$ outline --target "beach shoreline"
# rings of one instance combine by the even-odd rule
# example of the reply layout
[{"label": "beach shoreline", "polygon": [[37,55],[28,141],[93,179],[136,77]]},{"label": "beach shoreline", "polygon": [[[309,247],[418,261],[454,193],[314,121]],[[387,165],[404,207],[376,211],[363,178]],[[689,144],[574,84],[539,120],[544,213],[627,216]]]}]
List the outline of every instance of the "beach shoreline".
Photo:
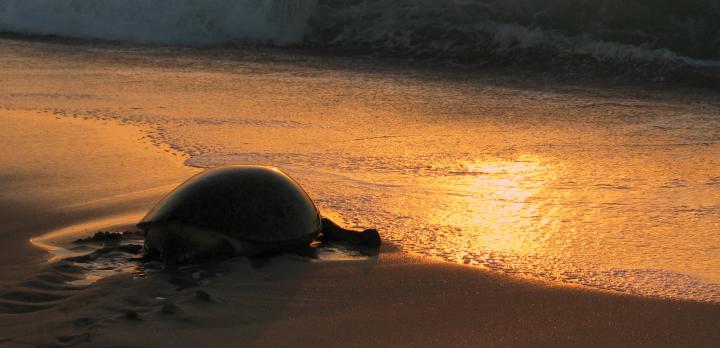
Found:
[{"label": "beach shoreline", "polygon": [[[313,262],[290,255],[277,256],[258,268],[242,258],[211,266],[150,274],[140,279],[127,273],[105,279],[84,289],[38,291],[28,287],[28,282],[47,272],[47,253],[30,247],[28,240],[45,230],[82,223],[104,214],[143,211],[162,195],[162,191],[197,170],[183,166],[181,158],[138,141],[138,131],[109,121],[61,119],[33,112],[1,111],[5,145],[17,150],[2,162],[17,164],[20,158],[39,165],[6,166],[2,177],[13,177],[24,191],[20,200],[17,192],[7,187],[3,190],[4,206],[24,207],[64,199],[70,208],[41,211],[18,209],[10,211],[16,226],[0,231],[4,243],[3,256],[11,266],[3,271],[3,302],[44,302],[40,294],[58,296],[41,308],[3,306],[7,310],[0,314],[0,342],[9,346],[62,345],[115,346],[183,346],[239,344],[251,346],[369,346],[557,346],[709,346],[720,340],[720,304],[648,298],[596,290],[585,287],[544,283],[405,254],[388,243],[377,257],[362,261]],[[49,151],[38,151],[19,143],[35,132],[42,135],[34,146],[71,145],[79,129],[85,129],[83,143],[103,155],[97,157],[62,155]],[[153,180],[137,181],[131,167],[123,171],[107,162],[107,155],[125,167],[153,163],[160,174]],[[95,182],[92,167],[112,171],[113,185]],[[45,190],[60,176],[67,187],[78,185],[86,189],[66,191]],[[128,195],[122,183],[143,186],[146,194]],[[71,176],[62,177],[70,167],[83,166]],[[43,183],[30,183],[31,178],[45,178]],[[60,288],[63,282],[46,282]],[[55,157],[57,168],[49,157]]]},{"label": "beach shoreline", "polygon": [[[714,232],[720,196],[718,98],[712,91],[641,83],[626,85],[613,80],[554,77],[547,73],[482,72],[363,57],[340,58],[282,49],[197,49],[2,37],[0,51],[0,157],[0,346],[169,346],[234,345],[263,346],[711,346],[720,340],[720,309],[717,266],[712,247],[720,241]],[[102,230],[127,231],[165,194],[203,168],[237,163],[277,165],[297,179],[325,214],[351,228],[377,227],[386,241],[378,256],[332,261],[287,254],[259,262],[243,259],[160,272],[126,261],[135,255],[117,254],[101,277],[62,259],[57,246]]]}]

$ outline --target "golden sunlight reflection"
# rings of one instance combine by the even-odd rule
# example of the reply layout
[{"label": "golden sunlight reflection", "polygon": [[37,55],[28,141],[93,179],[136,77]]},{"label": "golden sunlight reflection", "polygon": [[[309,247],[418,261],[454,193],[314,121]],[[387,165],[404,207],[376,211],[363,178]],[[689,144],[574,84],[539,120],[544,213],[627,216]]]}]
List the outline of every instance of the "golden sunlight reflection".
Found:
[{"label": "golden sunlight reflection", "polygon": [[442,211],[431,212],[430,223],[440,225],[451,225],[460,229],[467,245],[472,245],[474,250],[481,249],[499,251],[512,251],[518,254],[534,253],[539,248],[541,240],[529,234],[529,230],[537,230],[538,225],[542,225],[544,233],[551,232],[546,229],[550,227],[554,218],[548,211],[543,211],[539,200],[533,200],[557,175],[555,169],[540,157],[526,155],[514,161],[502,160],[479,161],[468,164],[466,175],[456,176],[447,189],[454,194],[446,195],[447,203],[446,208]]}]

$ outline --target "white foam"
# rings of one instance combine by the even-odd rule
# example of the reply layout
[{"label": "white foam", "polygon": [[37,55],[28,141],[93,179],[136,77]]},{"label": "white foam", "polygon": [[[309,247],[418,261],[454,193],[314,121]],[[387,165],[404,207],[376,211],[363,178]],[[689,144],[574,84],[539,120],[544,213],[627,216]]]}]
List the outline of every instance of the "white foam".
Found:
[{"label": "white foam", "polygon": [[599,61],[626,61],[673,62],[692,65],[713,67],[720,66],[720,62],[701,60],[681,56],[667,49],[653,49],[640,47],[632,45],[593,39],[584,35],[574,36],[568,36],[555,32],[538,29],[531,29],[517,24],[495,23],[487,26],[486,30],[494,33],[494,40],[498,43],[501,50],[508,50],[516,48],[546,48],[561,53],[572,55],[588,55]]}]

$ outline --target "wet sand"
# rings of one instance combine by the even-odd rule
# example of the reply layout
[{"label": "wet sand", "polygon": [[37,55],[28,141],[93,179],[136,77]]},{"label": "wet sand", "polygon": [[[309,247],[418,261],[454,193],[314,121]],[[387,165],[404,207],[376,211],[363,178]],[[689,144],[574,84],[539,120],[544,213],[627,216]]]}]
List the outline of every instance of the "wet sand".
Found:
[{"label": "wet sand", "polygon": [[[720,302],[720,234],[716,233],[720,216],[720,98],[710,90],[665,88],[651,84],[628,87],[611,81],[523,74],[515,71],[476,71],[472,69],[359,56],[337,57],[279,49],[193,49],[68,41],[0,39],[0,65],[3,69],[0,86],[0,109],[46,112],[61,118],[100,119],[140,127],[151,144],[187,157],[186,165],[206,168],[227,164],[260,164],[278,166],[299,181],[324,212],[333,211],[354,228],[381,227],[385,236],[407,252],[510,273],[643,295]],[[156,175],[151,165],[129,168],[145,175]]]},{"label": "wet sand", "polygon": [[0,114],[1,143],[4,150],[0,154],[0,218],[4,221],[0,236],[4,251],[0,255],[3,270],[0,274],[0,282],[5,284],[28,276],[29,270],[37,268],[49,258],[48,253],[31,245],[30,238],[65,227],[118,216],[144,213],[160,197],[182,180],[198,170],[183,165],[181,161],[142,139],[145,135],[138,127],[126,126],[122,128],[107,126],[108,122],[58,118],[46,113],[2,110]]},{"label": "wet sand", "polygon": [[32,247],[28,240],[43,233],[104,218],[128,216],[128,220],[147,209],[172,186],[198,170],[183,166],[182,157],[150,145],[139,128],[94,120],[58,119],[49,114],[5,110],[0,113],[0,128],[3,151],[2,155],[2,216],[7,223],[0,230],[2,241],[2,291],[0,295],[0,344],[7,346],[197,346],[201,345],[260,346],[604,346],[711,346],[720,340],[720,304],[645,298],[599,291],[581,287],[551,285],[408,255],[386,243],[378,256],[363,261],[317,262],[293,255],[283,255],[258,264],[239,259],[216,265],[147,274],[143,279],[129,273],[107,278],[86,288],[66,285],[73,270],[47,264],[50,254]]}]

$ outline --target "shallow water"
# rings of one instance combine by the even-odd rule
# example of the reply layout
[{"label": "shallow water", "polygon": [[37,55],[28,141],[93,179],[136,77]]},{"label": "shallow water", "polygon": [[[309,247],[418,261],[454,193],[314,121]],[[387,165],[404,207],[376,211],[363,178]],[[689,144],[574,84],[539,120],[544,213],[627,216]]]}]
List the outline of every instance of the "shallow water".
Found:
[{"label": "shallow water", "polygon": [[279,166],[300,182],[324,211],[343,217],[350,227],[377,227],[386,239],[397,243],[403,250],[504,272],[653,296],[720,301],[720,102],[713,92],[658,90],[581,81],[565,82],[546,77],[469,72],[460,68],[437,69],[385,60],[321,57],[289,51],[189,51],[173,49],[32,43],[4,40],[0,62],[7,69],[0,92],[0,108],[39,110],[61,117],[109,119],[147,127],[151,140],[168,151],[187,158],[187,164],[199,167],[249,163]]}]

